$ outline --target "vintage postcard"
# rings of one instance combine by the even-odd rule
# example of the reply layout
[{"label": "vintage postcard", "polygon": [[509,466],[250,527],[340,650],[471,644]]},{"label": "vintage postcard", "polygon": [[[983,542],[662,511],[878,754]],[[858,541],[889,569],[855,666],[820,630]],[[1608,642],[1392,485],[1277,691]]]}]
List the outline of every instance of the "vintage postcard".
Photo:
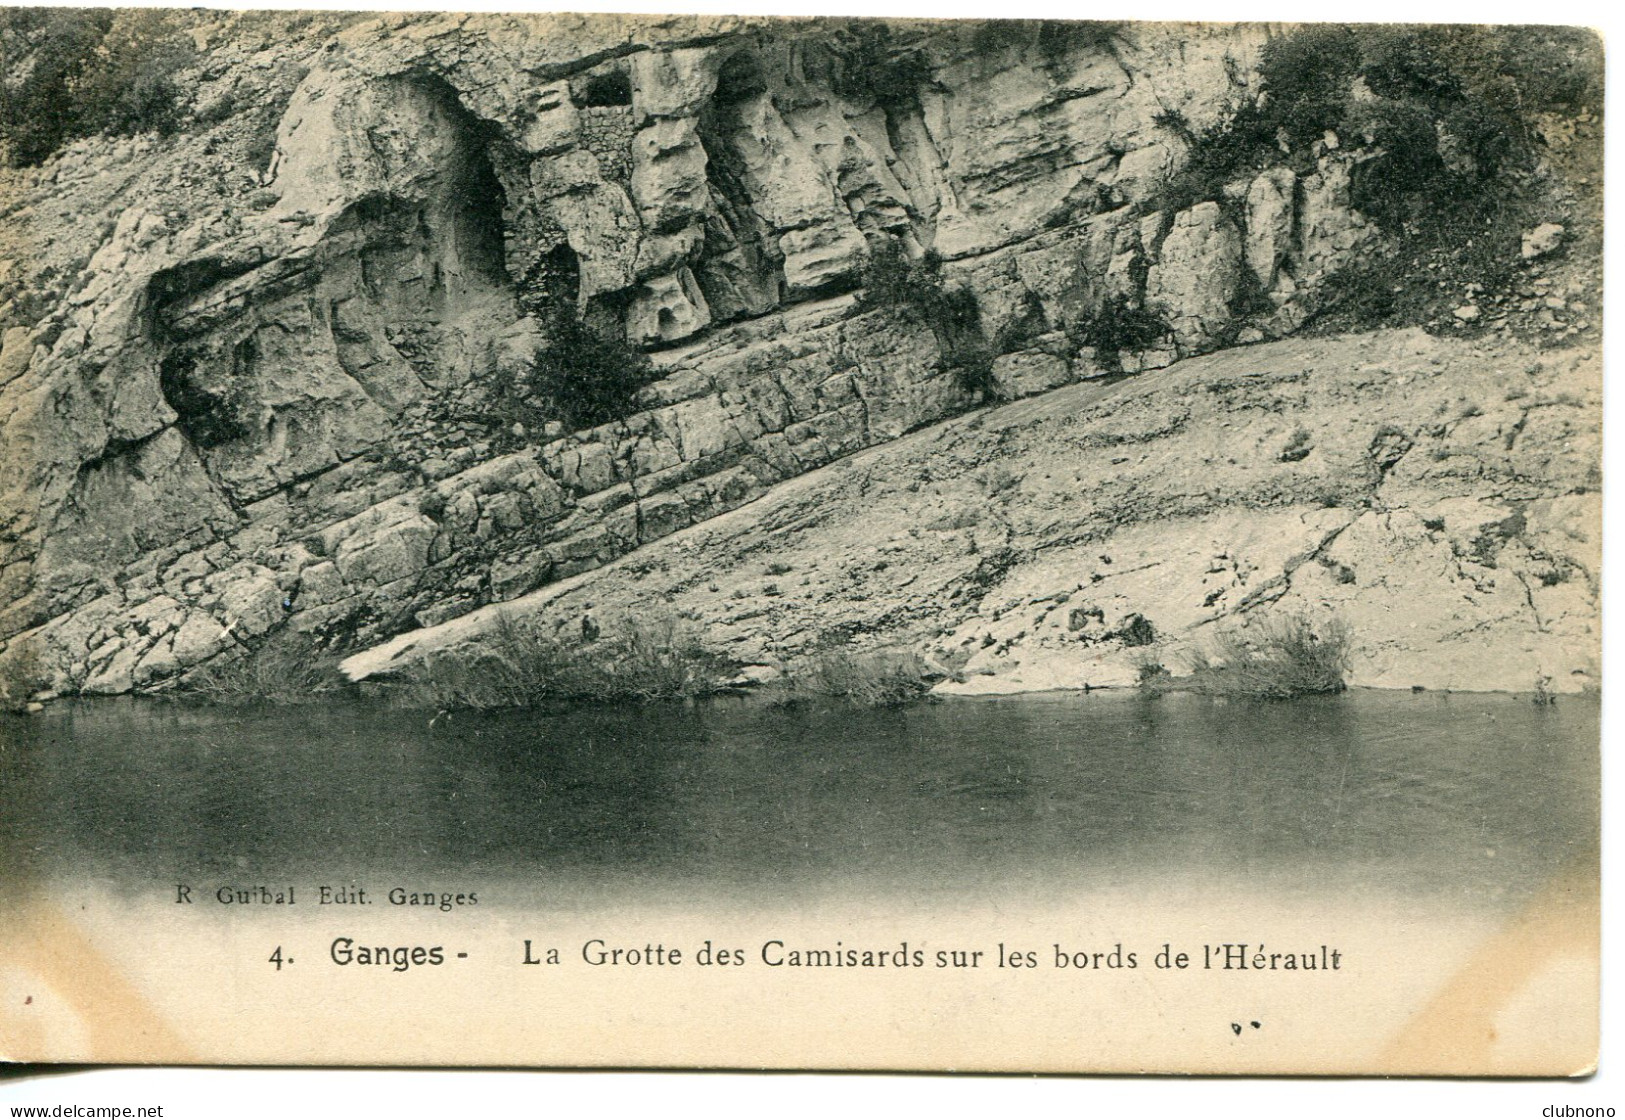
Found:
[{"label": "vintage postcard", "polygon": [[0,1059],[27,1062],[1577,1076],[1598,1054],[1603,54],[1596,33],[1564,26],[1337,25],[3,8],[0,18]]}]

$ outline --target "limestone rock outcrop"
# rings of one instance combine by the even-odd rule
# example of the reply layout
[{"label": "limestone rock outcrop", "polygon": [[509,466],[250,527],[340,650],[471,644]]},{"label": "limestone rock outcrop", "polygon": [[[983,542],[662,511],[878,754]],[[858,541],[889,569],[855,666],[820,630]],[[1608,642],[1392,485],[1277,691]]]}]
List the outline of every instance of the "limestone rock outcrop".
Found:
[{"label": "limestone rock outcrop", "polygon": [[[0,315],[0,674],[11,700],[162,687],[286,632],[342,651],[514,598],[752,501],[782,481],[973,407],[989,389],[1025,396],[1113,370],[1146,370],[1230,342],[1244,273],[1268,294],[1273,313],[1253,319],[1261,335],[1288,333],[1304,321],[1314,285],[1378,236],[1350,203],[1346,157],[1327,151],[1310,175],[1269,172],[1233,184],[1241,205],[1163,209],[1160,191],[1187,153],[1158,117],[1174,109],[1199,129],[1244,99],[1267,29],[1249,26],[860,23],[700,17],[401,15],[347,19],[221,13],[200,18],[192,116],[175,136],[79,141],[39,167],[4,172],[0,185]],[[568,311],[599,332],[649,351],[657,376],[623,419],[576,431],[522,399],[552,315]],[[942,285],[974,293],[977,320],[950,333],[910,304],[863,298],[869,263],[887,245],[942,261]],[[1079,343],[1080,331],[1121,301],[1161,317],[1170,336],[1138,352],[1107,356]]]},{"label": "limestone rock outcrop", "polygon": [[1163,668],[1178,676],[1251,618],[1339,619],[1351,633],[1349,683],[1373,688],[1579,692],[1600,688],[1600,361],[1594,349],[1539,353],[1437,338],[1412,329],[1243,347],[1179,362],[1155,378],[1080,385],[949,421],[829,466],[742,509],[676,534],[625,560],[356,655],[346,666],[358,675],[391,674],[480,637],[502,614],[572,622],[590,603],[608,635],[661,609],[691,621],[720,654],[760,675],[827,650],[911,650],[939,666],[944,695],[1135,686],[1142,671]]}]

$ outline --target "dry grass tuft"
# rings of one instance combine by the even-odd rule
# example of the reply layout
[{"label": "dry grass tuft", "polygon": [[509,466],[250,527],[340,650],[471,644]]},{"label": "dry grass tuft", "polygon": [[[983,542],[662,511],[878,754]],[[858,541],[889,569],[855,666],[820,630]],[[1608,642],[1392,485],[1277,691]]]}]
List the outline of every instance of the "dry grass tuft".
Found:
[{"label": "dry grass tuft", "polygon": [[1183,677],[1173,677],[1160,665],[1144,664],[1140,673],[1140,686],[1152,691],[1188,691],[1211,696],[1277,700],[1345,691],[1353,636],[1345,623],[1333,617],[1316,622],[1302,613],[1248,621],[1243,625],[1217,633],[1209,649],[1190,654],[1190,673]]}]

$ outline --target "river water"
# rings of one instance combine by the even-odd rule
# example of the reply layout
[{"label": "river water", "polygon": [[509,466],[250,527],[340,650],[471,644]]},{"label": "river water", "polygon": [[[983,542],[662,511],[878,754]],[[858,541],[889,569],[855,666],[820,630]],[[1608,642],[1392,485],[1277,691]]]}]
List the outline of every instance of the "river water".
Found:
[{"label": "river water", "polygon": [[1598,705],[1576,698],[1545,709],[1513,695],[1359,692],[1284,704],[1217,701],[1185,695],[1051,694],[866,711],[838,705],[784,708],[743,700],[554,713],[438,714],[353,702],[281,708],[213,708],[130,700],[69,703],[0,723],[0,840],[6,876],[91,880],[114,892],[158,881],[277,883],[290,881],[517,882],[554,901],[712,899],[743,903],[859,895],[898,902],[1047,897],[1141,886],[1221,892],[1239,885],[1284,897],[1307,891],[1444,899],[1463,906],[1512,907],[1561,870],[1595,864],[1598,827]]},{"label": "river water", "polygon": [[893,710],[770,706],[757,700],[544,713],[435,714],[354,702],[287,708],[205,708],[127,699],[63,704],[0,725],[0,1036],[11,1054],[106,1062],[709,1066],[1229,1072],[1572,1074],[1596,1059],[1599,705],[1572,697],[1545,709],[1517,696],[1358,692],[1283,704],[1095,693],[952,701]]}]

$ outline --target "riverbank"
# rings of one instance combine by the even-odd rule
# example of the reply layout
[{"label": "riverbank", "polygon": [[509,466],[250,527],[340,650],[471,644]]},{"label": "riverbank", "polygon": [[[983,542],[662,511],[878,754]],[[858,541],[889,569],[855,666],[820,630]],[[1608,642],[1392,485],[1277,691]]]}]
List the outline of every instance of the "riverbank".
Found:
[{"label": "riverbank", "polygon": [[1600,360],[1594,348],[1534,351],[1502,339],[1443,338],[1406,330],[1272,343],[1224,351],[1112,384],[1081,384],[934,425],[778,486],[756,501],[639,549],[614,563],[445,624],[402,635],[343,662],[352,680],[399,675],[434,653],[479,644],[502,617],[526,619],[557,635],[577,634],[584,622],[675,615],[747,678],[770,678],[785,662],[831,650],[915,653],[943,671],[934,693],[960,695],[1134,686],[1147,664],[1182,672],[1222,630],[1276,615],[1336,619],[1350,631],[1349,685],[1465,691],[1594,690],[1599,679],[1600,471]]}]

